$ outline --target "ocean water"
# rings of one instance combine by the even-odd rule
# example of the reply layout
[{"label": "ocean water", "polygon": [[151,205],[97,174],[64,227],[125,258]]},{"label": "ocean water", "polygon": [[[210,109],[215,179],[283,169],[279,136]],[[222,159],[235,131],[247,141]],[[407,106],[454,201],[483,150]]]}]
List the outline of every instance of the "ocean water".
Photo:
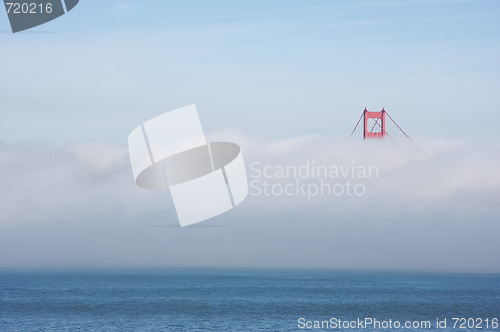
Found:
[{"label": "ocean water", "polygon": [[[327,270],[249,269],[92,269],[46,270],[0,270],[0,331],[300,331],[307,330],[414,331],[423,330],[460,331],[500,331],[499,327],[492,327],[492,320],[500,317],[500,274],[442,274],[355,272]],[[430,321],[432,328],[394,328],[396,320],[401,324]],[[358,325],[358,317],[363,323],[365,318],[376,319],[381,324],[391,324],[392,328],[383,326]],[[446,328],[436,329],[436,318],[442,323],[446,317]],[[323,328],[314,328],[314,321],[328,321],[328,327],[323,322]],[[356,328],[343,328],[344,321],[355,322]],[[466,318],[454,326],[453,318]]]}]

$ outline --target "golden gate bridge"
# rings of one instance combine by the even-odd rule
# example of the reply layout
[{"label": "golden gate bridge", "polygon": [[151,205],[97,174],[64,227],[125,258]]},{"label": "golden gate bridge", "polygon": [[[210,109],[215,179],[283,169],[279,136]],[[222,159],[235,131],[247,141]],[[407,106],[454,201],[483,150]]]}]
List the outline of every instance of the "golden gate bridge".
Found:
[{"label": "golden gate bridge", "polygon": [[[381,111],[375,112],[368,111],[366,107],[351,134],[351,137],[367,139],[380,138],[388,137],[392,139],[401,138],[407,138],[416,145],[413,141],[385,110],[383,107]],[[360,125],[361,121],[363,125]]]}]

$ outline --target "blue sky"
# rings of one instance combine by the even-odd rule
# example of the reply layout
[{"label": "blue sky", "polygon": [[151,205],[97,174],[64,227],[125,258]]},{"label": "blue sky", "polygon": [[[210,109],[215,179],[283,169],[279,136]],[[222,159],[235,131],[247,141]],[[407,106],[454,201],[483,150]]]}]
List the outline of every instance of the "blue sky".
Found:
[{"label": "blue sky", "polygon": [[[7,15],[0,15],[0,34],[4,60],[1,66],[0,97],[2,101],[0,137],[4,142],[35,140],[58,145],[73,141],[93,139],[124,145],[129,131],[141,122],[163,112],[193,103],[197,103],[206,131],[233,125],[247,133],[277,138],[310,133],[339,136],[348,135],[364,107],[377,111],[383,107],[414,137],[436,137],[482,141],[499,139],[495,125],[499,120],[499,65],[500,7],[496,1],[445,1],[357,2],[337,1],[217,2],[213,3],[152,1],[112,1],[96,3],[82,0],[77,9],[56,20],[21,34],[9,34]],[[113,122],[113,130],[106,129]]]},{"label": "blue sky", "polygon": [[[178,266],[301,267],[500,272],[500,222],[500,144],[500,1],[197,1],[81,1],[72,11],[50,23],[12,35],[6,14],[0,14],[0,267],[19,266]],[[179,223],[168,191],[143,190],[134,184],[127,149],[127,137],[134,128],[157,115],[195,103],[208,139],[239,143],[246,164],[303,166],[308,160],[324,165],[377,165],[381,176],[366,182],[365,197],[298,197],[250,196],[236,208],[208,222],[225,226],[212,229],[160,229],[147,226]],[[362,142],[347,139],[365,106],[374,112],[384,108],[423,149],[384,142]]]}]

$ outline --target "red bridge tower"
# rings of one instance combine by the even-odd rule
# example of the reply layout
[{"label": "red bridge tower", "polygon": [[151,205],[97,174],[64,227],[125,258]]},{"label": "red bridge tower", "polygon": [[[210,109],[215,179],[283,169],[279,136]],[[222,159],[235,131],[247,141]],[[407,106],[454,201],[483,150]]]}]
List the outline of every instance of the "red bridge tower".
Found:
[{"label": "red bridge tower", "polygon": [[378,112],[369,112],[365,107],[362,117],[364,118],[363,139],[370,138],[381,138],[385,137],[386,133],[385,128],[385,122],[386,124],[385,117],[386,113],[384,108]]},{"label": "red bridge tower", "polygon": [[[381,138],[387,137],[392,138],[405,137],[409,139],[413,142],[410,138],[383,108],[378,112],[369,112],[365,106],[365,108],[350,136],[361,137],[364,139]],[[363,118],[363,125],[361,128],[360,123]],[[388,122],[385,122],[387,118]]]}]

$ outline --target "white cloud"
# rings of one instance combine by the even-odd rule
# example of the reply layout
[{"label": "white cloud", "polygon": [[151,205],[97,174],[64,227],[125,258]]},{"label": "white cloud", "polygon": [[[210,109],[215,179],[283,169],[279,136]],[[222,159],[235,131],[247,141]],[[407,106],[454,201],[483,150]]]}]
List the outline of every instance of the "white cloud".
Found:
[{"label": "white cloud", "polygon": [[27,224],[53,223],[72,224],[76,222],[90,223],[120,207],[132,213],[139,203],[141,212],[158,202],[153,198],[151,203],[142,196],[145,192],[133,192],[133,178],[129,173],[128,153],[125,148],[97,142],[71,144],[61,148],[38,145],[21,144],[0,146],[0,211],[0,226],[19,227]]},{"label": "white cloud", "polygon": [[[262,184],[265,179],[270,184],[295,183],[296,178],[275,178],[255,177],[257,173],[248,166],[252,163],[261,171],[269,165],[268,174],[274,174],[279,167],[294,166],[297,170],[306,164],[310,167],[327,166],[329,175],[333,166],[339,169],[339,178],[323,178],[324,182],[331,184],[349,182],[364,184],[367,193],[361,197],[353,196],[316,195],[308,197],[301,194],[249,196],[244,204],[255,209],[275,209],[295,210],[312,206],[333,213],[350,213],[348,207],[355,209],[355,214],[376,203],[386,208],[388,217],[396,211],[408,213],[416,209],[430,215],[438,207],[454,214],[458,211],[469,214],[482,211],[484,204],[500,203],[500,155],[498,146],[476,146],[464,143],[429,140],[422,142],[423,149],[401,142],[397,144],[390,141],[362,141],[323,137],[318,135],[307,135],[274,140],[248,136],[234,129],[224,129],[207,135],[211,141],[223,140],[236,142],[241,145],[250,181],[257,179]],[[155,198],[152,203],[137,198],[145,195],[150,199],[155,196],[164,196],[134,186],[126,149],[118,146],[97,142],[72,143],[61,148],[52,148],[47,146],[3,145],[0,150],[1,192],[2,215],[0,219],[2,225],[14,225],[26,222],[55,222],[59,219],[82,213],[92,218],[121,204],[134,206],[138,213],[150,209],[153,204],[168,204]],[[371,179],[358,178],[357,173],[362,167],[367,170],[371,166],[375,166]],[[309,179],[298,178],[301,184],[320,185],[321,178],[317,176]],[[352,178],[352,166],[357,171]],[[251,189],[250,194],[258,192]],[[342,170],[349,173],[342,175]]]},{"label": "white cloud", "polygon": [[114,3],[113,14],[116,15],[129,15],[138,11],[141,7],[141,5],[133,2],[127,1],[118,1]]},{"label": "white cloud", "polygon": [[[207,222],[224,228],[192,230],[149,228],[150,225],[178,223],[168,191],[142,189],[135,186],[125,148],[97,142],[75,143],[59,148],[37,145],[0,145],[0,230],[0,265],[51,265],[192,266],[263,266],[430,269],[459,270],[469,269],[498,270],[498,241],[491,240],[500,229],[498,218],[500,210],[500,149],[499,145],[477,146],[469,143],[432,140],[419,141],[426,154],[414,146],[398,145],[390,141],[357,141],[311,135],[276,140],[248,136],[234,129],[225,129],[207,134],[209,141],[233,141],[241,146],[249,175],[256,175],[248,166],[253,162],[260,162],[260,170],[265,166],[304,166],[306,162],[328,166],[374,165],[379,167],[379,178],[348,180],[366,185],[366,194],[362,196],[313,196],[310,200],[304,195],[250,196],[236,208]],[[266,179],[271,183],[287,184],[290,179]],[[320,179],[298,179],[305,184],[318,183]],[[344,183],[345,178],[326,180]],[[34,230],[42,235],[33,235]]]},{"label": "white cloud", "polygon": [[68,145],[66,149],[69,152],[74,156],[76,162],[85,165],[89,171],[91,173],[95,175],[102,175],[110,173],[121,168],[128,163],[128,153],[126,149],[113,145],[96,142],[86,142],[84,143],[76,143]]}]

